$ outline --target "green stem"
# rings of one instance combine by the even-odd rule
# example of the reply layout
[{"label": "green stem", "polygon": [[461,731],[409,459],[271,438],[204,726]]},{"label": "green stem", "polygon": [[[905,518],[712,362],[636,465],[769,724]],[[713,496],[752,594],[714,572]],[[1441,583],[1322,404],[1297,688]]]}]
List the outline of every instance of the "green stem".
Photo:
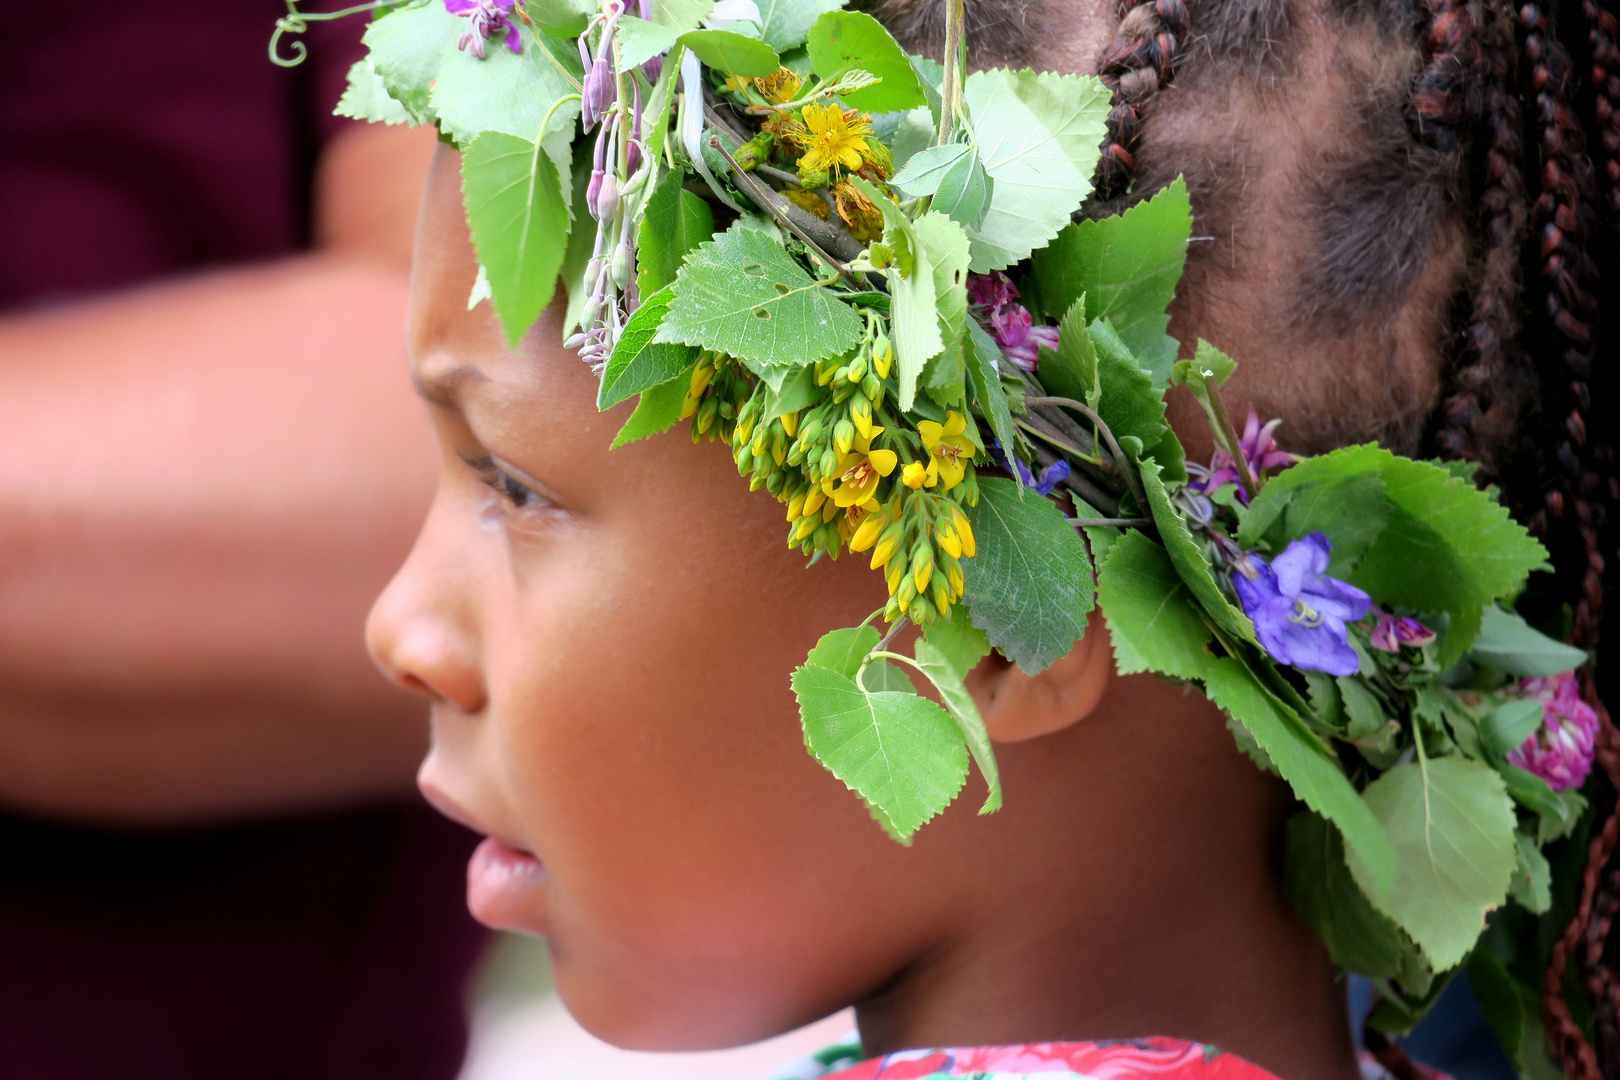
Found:
[{"label": "green stem", "polygon": [[287,15],[278,20],[268,46],[269,60],[278,66],[291,68],[300,65],[307,56],[307,48],[301,40],[291,42],[292,55],[291,59],[282,57],[279,52],[280,39],[286,34],[301,34],[307,31],[308,23],[334,20],[387,7],[399,6],[405,0],[377,0],[332,12],[301,13],[296,7],[300,0],[286,0]]},{"label": "green stem", "polygon": [[962,85],[965,75],[964,0],[947,0],[944,67],[944,81],[939,125],[936,137],[936,145],[944,145],[954,138],[957,116],[961,106]]},{"label": "green stem", "polygon": [[540,127],[536,142],[542,142],[549,132],[549,126],[556,112],[566,103],[583,100],[581,94],[576,93],[562,97],[552,105],[546,114]]}]

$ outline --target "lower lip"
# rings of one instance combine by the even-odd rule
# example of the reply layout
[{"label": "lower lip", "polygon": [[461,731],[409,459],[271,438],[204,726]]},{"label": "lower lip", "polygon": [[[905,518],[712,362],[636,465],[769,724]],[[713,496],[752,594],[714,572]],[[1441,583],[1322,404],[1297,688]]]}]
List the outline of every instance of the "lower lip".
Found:
[{"label": "lower lip", "polygon": [[543,910],[541,891],[545,877],[544,867],[534,856],[508,846],[492,838],[486,838],[477,847],[469,862],[467,876],[468,907],[475,918],[490,927],[535,932]]}]

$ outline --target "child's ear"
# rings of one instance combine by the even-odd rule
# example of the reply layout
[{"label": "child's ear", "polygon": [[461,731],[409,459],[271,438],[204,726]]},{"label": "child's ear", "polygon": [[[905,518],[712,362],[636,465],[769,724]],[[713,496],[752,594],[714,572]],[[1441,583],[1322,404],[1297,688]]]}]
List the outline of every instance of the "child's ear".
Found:
[{"label": "child's ear", "polygon": [[1085,718],[1101,699],[1114,673],[1112,648],[1101,615],[1094,610],[1085,635],[1069,653],[1038,674],[1032,676],[994,652],[983,659],[965,680],[977,703],[990,738],[997,742],[1016,742],[1046,735],[1063,729]]}]

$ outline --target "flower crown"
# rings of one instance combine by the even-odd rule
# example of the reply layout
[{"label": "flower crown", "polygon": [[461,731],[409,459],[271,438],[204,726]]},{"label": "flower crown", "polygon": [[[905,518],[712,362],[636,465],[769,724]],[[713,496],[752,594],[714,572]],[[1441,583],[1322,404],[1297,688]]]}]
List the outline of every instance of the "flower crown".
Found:
[{"label": "flower crown", "polygon": [[[1584,827],[1582,785],[1591,763],[1596,722],[1571,674],[1587,657],[1532,628],[1507,606],[1547,554],[1460,465],[1408,460],[1369,444],[1303,459],[1276,448],[1276,421],[1235,426],[1219,394],[1235,363],[1206,341],[1180,362],[1166,313],[1183,268],[1192,212],[1180,180],[1115,216],[1075,221],[1097,163],[1111,95],[1096,78],[1023,70],[965,71],[961,0],[949,3],[944,64],[907,54],[878,21],[835,0],[636,0],[421,0],[379,4],[338,113],[385,123],[432,124],[461,151],[466,215],[481,268],[469,305],[488,300],[514,344],[564,286],[568,345],[600,374],[599,408],[639,398],[614,447],[688,422],[692,438],[724,441],[742,476],[785,506],[785,541],[815,559],[855,554],[886,578],[889,601],[860,625],[827,633],[792,676],[808,748],[901,843],[957,796],[974,760],[989,788],[984,813],[1003,801],[994,754],[963,676],[993,648],[1031,673],[1067,654],[1100,604],[1121,673],[1151,672],[1196,686],[1226,712],[1234,738],[1258,766],[1285,778],[1304,807],[1288,822],[1285,875],[1292,901],[1342,966],[1380,980],[1376,1027],[1409,1029],[1464,962],[1498,989],[1492,1020],[1522,1063],[1536,1051],[1534,992],[1480,936],[1493,909],[1544,914],[1553,900],[1545,845]],[[1208,468],[1189,462],[1165,417],[1164,392],[1184,385],[1202,406],[1217,448]],[[922,630],[908,655],[893,644],[908,622]],[[314,17],[290,11],[277,36]]]}]

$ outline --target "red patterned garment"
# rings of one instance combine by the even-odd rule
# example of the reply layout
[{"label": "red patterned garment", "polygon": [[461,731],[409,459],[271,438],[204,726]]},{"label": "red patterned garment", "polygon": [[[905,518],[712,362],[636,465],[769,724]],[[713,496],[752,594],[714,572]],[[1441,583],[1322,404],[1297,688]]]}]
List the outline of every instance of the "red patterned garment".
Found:
[{"label": "red patterned garment", "polygon": [[977,1080],[1277,1080],[1270,1072],[1214,1047],[1173,1038],[1157,1037],[1107,1042],[1069,1042],[901,1051],[851,1064],[853,1046],[838,1047],[777,1076],[797,1080],[945,1080],[950,1077]]}]

